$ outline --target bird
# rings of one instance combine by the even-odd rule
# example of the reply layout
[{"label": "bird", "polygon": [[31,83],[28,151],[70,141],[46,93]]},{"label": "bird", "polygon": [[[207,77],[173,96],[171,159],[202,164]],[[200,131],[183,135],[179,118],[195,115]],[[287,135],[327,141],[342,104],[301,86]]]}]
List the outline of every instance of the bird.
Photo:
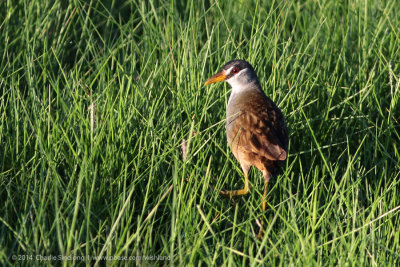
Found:
[{"label": "bird", "polygon": [[[234,156],[239,163],[244,174],[244,187],[241,189],[228,191],[222,190],[219,194],[230,197],[245,195],[249,193],[248,173],[251,166],[254,166],[262,172],[264,179],[264,190],[261,205],[263,213],[266,209],[266,199],[268,184],[271,176],[278,174],[286,160],[288,156],[288,145],[289,139],[284,115],[274,102],[265,94],[261,86],[255,70],[249,62],[239,59],[228,61],[221,70],[206,81],[204,85],[212,84],[217,82],[226,81],[232,88],[228,102],[226,112],[226,133],[228,144]],[[257,238],[262,238],[263,234],[263,221],[261,223]]]}]

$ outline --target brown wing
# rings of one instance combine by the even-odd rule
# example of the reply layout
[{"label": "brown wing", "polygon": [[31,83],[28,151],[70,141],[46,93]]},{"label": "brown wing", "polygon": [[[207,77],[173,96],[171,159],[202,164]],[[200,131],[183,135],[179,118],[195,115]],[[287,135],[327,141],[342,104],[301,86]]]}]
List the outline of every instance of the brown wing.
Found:
[{"label": "brown wing", "polygon": [[273,161],[281,161],[287,159],[287,150],[288,142],[287,131],[284,118],[280,110],[269,98],[264,95],[261,96],[259,95],[246,95],[246,101],[241,101],[241,105],[238,108],[238,114],[229,126],[229,133],[228,140],[234,153],[239,147],[241,151],[245,151],[250,155],[263,157],[268,160]]},{"label": "brown wing", "polygon": [[250,142],[247,142],[247,146],[249,150],[271,160],[285,160],[287,156],[283,145],[279,139],[275,130],[273,126],[270,121],[266,120],[258,114],[247,112],[242,116],[243,122],[246,121],[249,123],[246,131],[244,131],[246,137],[244,138]]},{"label": "brown wing", "polygon": [[287,156],[285,148],[279,139],[276,132],[270,122],[265,120],[258,115],[249,112],[245,112],[238,116],[234,123],[232,134],[233,134],[233,146],[237,145],[249,153],[252,153],[264,157],[269,160],[285,160]]}]

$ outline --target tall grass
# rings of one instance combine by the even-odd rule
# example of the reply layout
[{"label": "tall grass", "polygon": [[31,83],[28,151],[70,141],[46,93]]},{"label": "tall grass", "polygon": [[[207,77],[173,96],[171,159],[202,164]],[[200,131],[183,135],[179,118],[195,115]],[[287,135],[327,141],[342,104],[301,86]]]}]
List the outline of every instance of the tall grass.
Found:
[{"label": "tall grass", "polygon": [[[400,26],[399,1],[239,1],[78,1],[0,1],[0,90],[0,198],[0,261],[5,265],[60,265],[60,261],[45,256],[65,256],[64,265],[91,265],[100,263],[96,256],[154,256],[154,259],[136,257],[136,263],[187,265],[210,264],[259,265],[398,265],[400,261],[400,156],[399,152],[400,90]],[[261,212],[262,176],[256,169],[250,171],[250,195],[232,200],[219,196],[219,190],[242,188],[244,178],[239,166],[227,146],[225,134],[225,108],[230,92],[229,86],[222,83],[204,88],[202,84],[226,62],[235,58],[246,59],[254,66],[265,91],[284,112],[290,133],[289,157],[282,174],[273,178],[269,188],[267,212]],[[267,221],[263,240],[255,239],[260,215]],[[133,264],[132,260],[107,262],[111,264]],[[181,148],[183,140],[187,150],[183,159]]]}]

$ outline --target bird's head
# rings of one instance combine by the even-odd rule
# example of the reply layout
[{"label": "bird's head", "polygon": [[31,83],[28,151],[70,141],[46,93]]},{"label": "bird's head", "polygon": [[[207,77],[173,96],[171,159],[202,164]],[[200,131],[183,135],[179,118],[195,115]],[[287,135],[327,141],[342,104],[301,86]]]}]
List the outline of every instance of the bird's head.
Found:
[{"label": "bird's head", "polygon": [[254,83],[258,83],[257,76],[251,64],[244,60],[232,60],[225,64],[219,72],[206,81],[204,85],[208,85],[214,83],[222,81],[226,81],[231,85],[234,90],[247,87],[249,85]]}]

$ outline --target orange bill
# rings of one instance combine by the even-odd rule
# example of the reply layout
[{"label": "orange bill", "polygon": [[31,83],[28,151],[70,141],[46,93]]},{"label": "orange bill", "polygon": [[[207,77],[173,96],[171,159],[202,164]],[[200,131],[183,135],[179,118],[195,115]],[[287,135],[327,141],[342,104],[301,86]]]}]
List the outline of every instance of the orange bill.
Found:
[{"label": "orange bill", "polygon": [[219,72],[206,81],[204,85],[207,85],[218,82],[223,81],[226,79],[226,75],[225,75],[224,71],[221,71]]}]

